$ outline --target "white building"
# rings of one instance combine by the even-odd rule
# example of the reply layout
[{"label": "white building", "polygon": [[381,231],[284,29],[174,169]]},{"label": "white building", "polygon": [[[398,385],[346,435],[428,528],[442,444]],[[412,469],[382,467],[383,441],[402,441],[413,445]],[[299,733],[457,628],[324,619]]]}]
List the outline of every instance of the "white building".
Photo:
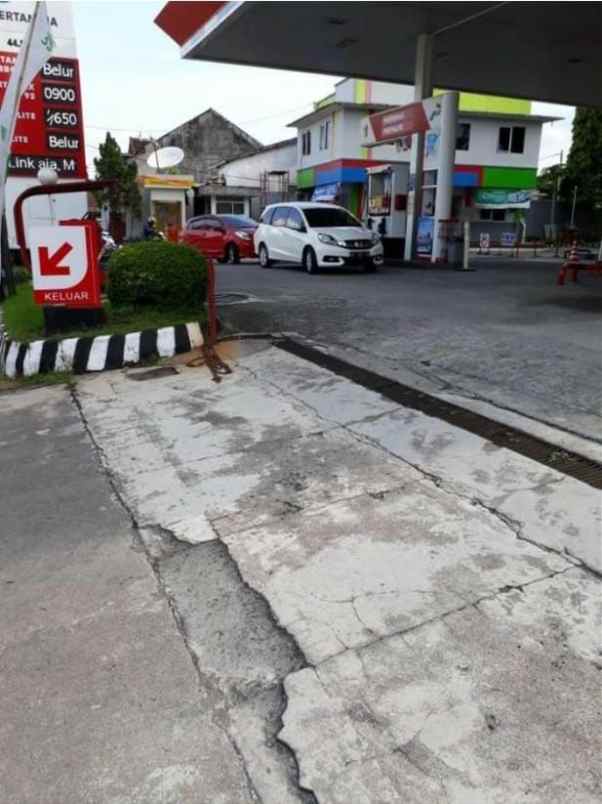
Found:
[{"label": "white building", "polygon": [[297,167],[297,141],[295,137],[262,147],[253,153],[230,160],[218,166],[218,174],[213,213],[226,213],[243,214],[257,218],[262,210],[267,204],[296,197],[295,183]]},{"label": "white building", "polygon": [[[455,162],[453,216],[473,221],[472,236],[478,238],[480,229],[487,229],[494,241],[513,222],[515,209],[528,207],[531,190],[535,190],[542,124],[555,118],[530,115],[529,101],[461,93]],[[336,85],[334,93],[315,104],[315,110],[290,124],[297,128],[297,186],[303,198],[336,200],[358,216],[367,217],[366,170],[381,165],[410,164],[410,140],[372,148],[362,147],[365,139],[361,124],[366,115],[391,107],[413,102],[413,87],[366,80],[344,79]],[[437,135],[426,136],[424,172],[426,186],[435,184],[432,171],[436,168]],[[424,191],[422,214],[432,215],[434,208],[434,189]]]}]

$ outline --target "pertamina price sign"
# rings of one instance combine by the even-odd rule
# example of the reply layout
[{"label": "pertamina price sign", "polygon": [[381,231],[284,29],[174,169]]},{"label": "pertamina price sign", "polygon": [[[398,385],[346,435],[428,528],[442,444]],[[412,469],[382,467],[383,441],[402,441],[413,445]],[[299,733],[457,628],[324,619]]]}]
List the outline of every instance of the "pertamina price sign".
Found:
[{"label": "pertamina price sign", "polygon": [[[87,179],[79,70],[79,65],[76,56],[71,4],[62,2],[47,3],[50,30],[57,44],[55,53],[25,90],[21,98],[8,167],[8,176],[35,176],[41,167],[52,167],[61,178]],[[2,100],[26,30],[31,20],[32,3],[0,2],[0,103]]]},{"label": "pertamina price sign", "polygon": [[43,306],[56,306],[92,308],[100,306],[100,283],[93,234],[90,227],[84,225],[78,226],[52,226],[30,227],[28,234],[28,243],[30,248],[34,297],[36,303]]}]

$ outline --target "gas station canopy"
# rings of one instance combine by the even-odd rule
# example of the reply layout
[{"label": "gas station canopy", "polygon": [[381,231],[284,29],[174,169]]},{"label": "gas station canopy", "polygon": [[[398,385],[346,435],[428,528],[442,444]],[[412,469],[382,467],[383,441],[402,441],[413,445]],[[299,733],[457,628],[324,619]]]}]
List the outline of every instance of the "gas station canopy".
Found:
[{"label": "gas station canopy", "polygon": [[420,34],[434,34],[432,74],[433,85],[454,89],[575,105],[602,106],[602,2],[503,2],[499,3],[463,2],[167,2],[155,22],[180,45],[183,58],[251,65],[371,79],[408,84],[414,84],[417,39]]}]

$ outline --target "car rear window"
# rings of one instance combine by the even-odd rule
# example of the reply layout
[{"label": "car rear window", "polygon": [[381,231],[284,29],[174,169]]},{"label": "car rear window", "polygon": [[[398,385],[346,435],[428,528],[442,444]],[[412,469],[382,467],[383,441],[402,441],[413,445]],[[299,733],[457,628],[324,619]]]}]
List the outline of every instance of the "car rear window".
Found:
[{"label": "car rear window", "polygon": [[269,225],[271,222],[272,217],[274,213],[275,209],[274,207],[270,207],[265,209],[262,213],[260,217],[260,221],[261,223]]},{"label": "car rear window", "polygon": [[220,215],[219,218],[226,226],[241,228],[254,228],[257,226],[257,222],[249,217],[242,215]]},{"label": "car rear window", "polygon": [[346,227],[357,227],[362,225],[357,219],[344,209],[335,207],[330,208],[326,207],[307,207],[303,211],[308,224],[311,228]]},{"label": "car rear window", "polygon": [[289,207],[277,207],[272,218],[271,223],[272,226],[280,226],[284,227],[287,223],[289,212]]}]

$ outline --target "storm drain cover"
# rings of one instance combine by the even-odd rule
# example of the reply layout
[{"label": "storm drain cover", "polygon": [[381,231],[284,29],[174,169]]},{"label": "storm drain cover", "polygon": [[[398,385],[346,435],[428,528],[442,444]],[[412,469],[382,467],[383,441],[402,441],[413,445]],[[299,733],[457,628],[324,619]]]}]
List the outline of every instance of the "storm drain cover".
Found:
[{"label": "storm drain cover", "polygon": [[225,293],[221,294],[216,294],[216,303],[221,306],[246,302],[250,298],[248,294],[238,293]]},{"label": "storm drain cover", "polygon": [[137,381],[143,381],[155,379],[176,374],[178,374],[178,370],[172,366],[159,366],[161,367],[152,368],[144,371],[127,373],[128,378]]}]

